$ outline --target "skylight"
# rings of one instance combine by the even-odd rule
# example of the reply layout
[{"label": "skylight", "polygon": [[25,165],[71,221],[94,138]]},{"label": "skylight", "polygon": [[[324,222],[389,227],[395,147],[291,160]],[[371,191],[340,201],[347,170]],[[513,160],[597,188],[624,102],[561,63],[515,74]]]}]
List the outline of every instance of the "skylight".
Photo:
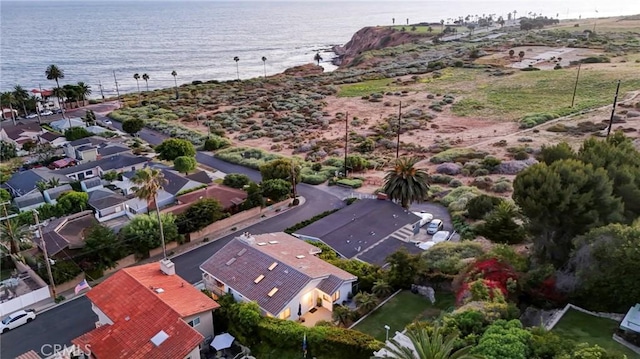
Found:
[{"label": "skylight", "polygon": [[268,268],[269,271],[272,271],[278,264],[277,262],[273,262]]},{"label": "skylight", "polygon": [[275,240],[271,241],[268,241],[270,242],[268,243],[273,245],[274,244],[278,244],[279,242]]},{"label": "skylight", "polygon": [[306,257],[303,255],[297,255],[296,258],[298,259],[302,259]]},{"label": "skylight", "polygon": [[265,276],[263,275],[261,275],[257,277],[254,281],[255,284],[257,284],[263,279],[264,279]]},{"label": "skylight", "polygon": [[245,248],[241,249],[237,254],[237,256],[241,256],[248,250]]},{"label": "skylight", "polygon": [[265,242],[258,242],[257,245],[260,246],[264,246],[268,244]]},{"label": "skylight", "polygon": [[268,293],[268,297],[271,297],[277,293],[278,289],[279,288],[275,287]]},{"label": "skylight", "polygon": [[165,332],[162,330],[159,332],[154,336],[150,339],[153,344],[157,347],[161,345],[164,341],[169,338],[169,335]]},{"label": "skylight", "polygon": [[235,262],[236,260],[235,256],[234,258],[232,258],[228,261],[226,263],[227,267],[228,266]]}]

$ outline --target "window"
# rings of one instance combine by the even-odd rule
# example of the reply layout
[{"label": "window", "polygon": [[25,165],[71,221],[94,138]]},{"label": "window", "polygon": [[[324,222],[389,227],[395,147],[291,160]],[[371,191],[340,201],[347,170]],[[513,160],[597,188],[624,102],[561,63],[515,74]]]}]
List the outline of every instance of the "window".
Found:
[{"label": "window", "polygon": [[273,297],[273,295],[275,295],[278,290],[278,289],[279,288],[275,287],[268,293],[268,297]]},{"label": "window", "polygon": [[329,301],[330,299],[330,297],[328,295],[323,293],[322,298],[324,301]]},{"label": "window", "polygon": [[280,313],[280,319],[286,319],[290,318],[291,314],[290,308],[288,306],[285,310]]},{"label": "window", "polygon": [[89,170],[85,172],[85,175],[88,176],[92,176],[93,174],[93,170]]},{"label": "window", "polygon": [[134,166],[132,166],[131,169],[131,171],[136,171],[136,167]]},{"label": "window", "polygon": [[339,290],[335,292],[332,297],[333,298],[333,302],[339,301],[338,300],[340,297],[340,292]]},{"label": "window", "polygon": [[192,327],[195,327],[199,325],[200,323],[200,319],[201,318],[197,317],[187,323]]}]

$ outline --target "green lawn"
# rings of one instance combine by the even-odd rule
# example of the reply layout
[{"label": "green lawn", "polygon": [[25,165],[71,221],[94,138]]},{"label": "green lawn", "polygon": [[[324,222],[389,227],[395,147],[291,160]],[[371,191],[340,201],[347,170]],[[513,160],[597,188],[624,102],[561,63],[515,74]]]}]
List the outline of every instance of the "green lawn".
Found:
[{"label": "green lawn", "polygon": [[403,291],[397,295],[384,305],[372,313],[364,320],[357,325],[353,329],[369,334],[381,341],[385,340],[386,332],[383,325],[389,325],[391,328],[389,332],[390,338],[397,331],[401,331],[409,324],[417,320],[426,320],[438,317],[441,313],[453,307],[455,300],[453,293],[443,292],[436,292],[436,304],[432,305],[429,300],[420,295],[414,294],[409,291]]},{"label": "green lawn", "polygon": [[378,80],[371,80],[353,84],[349,84],[340,86],[340,90],[337,97],[359,97],[371,95],[373,93],[378,93],[382,92],[395,91],[397,88],[393,86],[389,86],[394,79],[380,79]]},{"label": "green lawn", "polygon": [[9,278],[11,277],[12,269],[3,269],[1,270],[0,271],[0,280],[4,280]]},{"label": "green lawn", "polygon": [[607,349],[611,349],[619,351],[627,355],[628,359],[637,358],[639,356],[630,350],[614,341],[612,338],[614,331],[618,326],[617,322],[609,319],[596,317],[570,308],[555,326],[552,331],[561,336],[580,342],[586,342],[592,345],[597,345]]},{"label": "green lawn", "polygon": [[[441,32],[442,31],[442,27],[443,26],[439,25],[428,26],[416,25],[414,30],[411,29],[415,26],[411,25],[398,25],[394,26],[389,27],[402,32],[402,28],[405,28],[405,31],[413,33],[423,33],[428,34],[426,33],[436,34]],[[431,27],[431,31],[429,31],[430,26]]]}]

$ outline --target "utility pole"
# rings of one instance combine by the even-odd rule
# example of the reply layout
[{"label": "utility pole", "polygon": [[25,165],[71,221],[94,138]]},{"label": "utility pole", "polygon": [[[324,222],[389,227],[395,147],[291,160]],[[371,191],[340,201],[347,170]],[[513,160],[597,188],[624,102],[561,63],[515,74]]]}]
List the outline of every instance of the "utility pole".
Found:
[{"label": "utility pole", "polygon": [[119,91],[118,84],[116,76],[115,69],[113,72],[114,80],[116,88],[118,102],[119,108],[121,105],[120,100],[120,96]]},{"label": "utility pole", "polygon": [[397,137],[396,156],[396,161],[399,157],[400,142],[401,122],[402,104],[400,101],[399,108],[398,120]]},{"label": "utility pole", "polygon": [[295,199],[297,198],[296,183],[296,177],[295,164],[293,158],[291,160],[291,171],[293,198]]},{"label": "utility pole", "polygon": [[572,99],[571,107],[573,108],[574,107],[574,103],[577,89],[578,81],[580,73],[581,63],[579,63],[578,68],[576,79],[575,83],[574,88]]},{"label": "utility pole", "polygon": [[105,98],[103,91],[103,88],[101,84],[101,82],[99,79],[99,88],[101,95],[103,101]]},{"label": "utility pole", "polygon": [[15,248],[16,244],[13,239],[13,230],[11,227],[11,223],[9,220],[17,216],[17,214],[13,214],[10,216],[8,215],[7,206],[7,205],[11,203],[10,201],[7,201],[0,204],[1,205],[3,206],[4,213],[4,217],[0,218],[0,220],[6,220],[7,222],[7,228],[9,232],[11,235],[10,249],[10,253],[13,254],[17,253],[18,249],[19,248]]},{"label": "utility pole", "polygon": [[45,264],[46,266],[51,288],[51,291],[54,299],[57,298],[55,284],[52,273],[51,268],[51,264],[49,260],[48,254],[42,231],[43,224],[39,222],[38,212],[35,208],[33,211],[34,215],[35,223],[34,227],[36,227],[41,243],[42,250],[44,255]]},{"label": "utility pole", "polygon": [[347,166],[348,146],[348,112],[346,112],[345,121],[345,145],[344,164],[344,176],[346,179],[347,175]]},{"label": "utility pole", "polygon": [[621,81],[619,79],[617,83],[616,91],[612,108],[612,110],[606,137],[608,138],[610,134],[613,123],[617,101],[620,85]]}]

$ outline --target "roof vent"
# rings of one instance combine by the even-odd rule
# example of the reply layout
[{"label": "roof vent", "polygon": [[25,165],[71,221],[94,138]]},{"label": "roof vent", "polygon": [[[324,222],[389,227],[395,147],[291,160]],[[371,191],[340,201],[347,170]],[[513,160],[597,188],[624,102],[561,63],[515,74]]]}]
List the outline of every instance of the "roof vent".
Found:
[{"label": "roof vent", "polygon": [[248,232],[244,232],[241,236],[237,237],[244,242],[249,244],[253,244],[255,242],[255,238]]},{"label": "roof vent", "polygon": [[160,261],[160,269],[164,274],[169,275],[175,275],[175,266],[173,262],[168,259],[164,259]]},{"label": "roof vent", "polygon": [[267,243],[274,245],[274,244],[278,244],[279,242],[275,240],[271,241],[270,241]]},{"label": "roof vent", "polygon": [[263,275],[261,275],[257,277],[254,281],[255,284],[257,284],[263,279],[264,279],[265,276]]},{"label": "roof vent", "polygon": [[260,246],[264,246],[268,244],[265,242],[258,242],[257,245]]},{"label": "roof vent", "polygon": [[268,268],[269,271],[272,271],[278,264],[277,262],[273,262]]},{"label": "roof vent", "polygon": [[273,295],[275,295],[277,293],[278,289],[279,288],[275,287],[268,293],[268,297],[273,297]]},{"label": "roof vent", "polygon": [[298,259],[302,259],[306,257],[303,255],[297,255],[296,258]]},{"label": "roof vent", "polygon": [[159,294],[160,294],[164,292],[164,289],[160,288],[155,288],[154,291]]},{"label": "roof vent", "polygon": [[245,248],[241,249],[237,254],[238,257],[241,256],[245,253],[246,253],[247,249]]},{"label": "roof vent", "polygon": [[228,266],[230,265],[236,261],[236,258],[234,258],[236,257],[232,258],[226,262],[227,267]]},{"label": "roof vent", "polygon": [[151,342],[157,347],[161,345],[164,341],[169,338],[169,335],[165,332],[162,330],[159,332],[151,338]]}]

